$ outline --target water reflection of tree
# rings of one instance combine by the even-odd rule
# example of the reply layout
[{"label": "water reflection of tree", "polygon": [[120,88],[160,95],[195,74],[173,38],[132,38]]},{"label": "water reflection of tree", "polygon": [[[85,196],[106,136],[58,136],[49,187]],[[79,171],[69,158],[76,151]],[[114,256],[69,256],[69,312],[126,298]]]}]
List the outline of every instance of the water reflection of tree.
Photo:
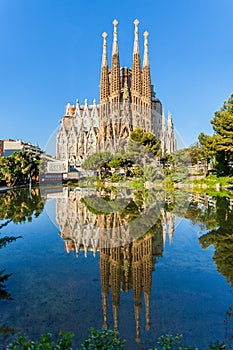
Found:
[{"label": "water reflection of tree", "polygon": [[[214,245],[215,249],[213,260],[216,264],[219,273],[220,273],[226,278],[227,282],[233,286],[233,231],[232,227],[233,219],[233,212],[230,208],[229,203],[227,198],[220,198],[220,197],[216,199],[216,227],[200,237],[199,239],[201,246],[205,249],[211,245]],[[226,313],[225,326],[226,324],[226,331],[228,335],[229,341],[233,341],[233,305],[231,305]]]},{"label": "water reflection of tree", "polygon": [[208,247],[213,244],[215,247],[215,251],[213,259],[217,266],[219,272],[226,278],[229,283],[233,286],[233,231],[232,227],[233,219],[233,210],[230,209],[229,201],[227,198],[216,197],[216,204],[215,215],[216,223],[215,227],[207,233],[201,236],[199,240],[201,244],[204,249]]},{"label": "water reflection of tree", "polygon": [[[101,191],[101,194],[99,193],[86,196],[81,199],[81,203],[85,205],[89,212],[100,218],[101,217],[108,222],[108,226],[102,224],[101,226],[107,229],[116,227],[116,222],[119,227],[124,226],[127,228],[128,236],[134,239],[139,238],[147,232],[152,232],[155,224],[159,218],[161,219],[165,201],[165,194],[163,191],[149,190],[142,190],[138,191],[132,191],[119,198],[114,197],[113,200],[111,195],[106,195],[104,191]],[[101,222],[99,218],[98,222]]]},{"label": "water reflection of tree", "polygon": [[[7,274],[5,272],[6,270],[4,269],[2,270],[0,270],[0,299],[11,300],[12,300],[11,294],[7,292],[6,289],[5,283],[9,278],[12,274],[13,273]],[[16,240],[21,237],[6,236],[4,237],[0,237],[0,248],[2,248],[6,246],[8,244]],[[10,222],[9,220],[0,226],[0,230]],[[0,233],[1,235],[1,231]]]},{"label": "water reflection of tree", "polygon": [[[6,300],[8,301],[13,299],[10,293],[6,290],[6,286],[5,284],[9,278],[13,274],[11,273],[5,273],[5,269],[1,270],[0,271],[0,300]],[[17,332],[17,330],[13,328],[11,328],[3,324],[4,325],[0,325],[0,334],[2,334],[3,342],[3,348],[4,350],[5,346],[8,335]],[[17,240],[21,236],[17,237],[10,236],[0,237],[0,248],[4,247],[8,244],[12,242]],[[9,219],[6,223],[0,226],[0,230],[4,226],[9,223]]]},{"label": "water reflection of tree", "polygon": [[[231,206],[230,199],[225,197],[211,197],[204,195],[196,194],[192,199],[182,217],[184,217],[192,221],[193,224],[199,224],[202,230],[210,230],[199,238],[199,241],[203,249],[207,249],[210,245],[214,245],[215,251],[213,256],[213,260],[217,266],[218,272],[222,274],[230,285],[233,286],[233,226],[232,228],[233,220],[233,210]],[[229,342],[232,342],[233,336],[233,305],[231,305],[226,312],[226,318],[224,322],[226,327],[226,335],[227,333]]]},{"label": "water reflection of tree", "polygon": [[194,224],[199,224],[202,230],[210,230],[209,232],[201,236],[199,239],[201,246],[205,249],[211,245],[215,245],[215,251],[213,259],[217,266],[219,272],[226,278],[229,283],[233,286],[233,230],[232,226],[233,220],[233,211],[230,205],[230,199],[226,197],[211,197],[204,194],[196,194],[192,195],[189,201],[184,204],[185,193],[177,195],[173,194],[170,195],[170,202],[164,206],[166,210],[174,212],[176,216],[188,219]]},{"label": "water reflection of tree", "polygon": [[32,221],[32,217],[38,217],[43,210],[44,206],[44,201],[40,195],[38,187],[31,190],[30,195],[27,189],[19,189],[6,192],[0,196],[0,220],[7,220],[12,221],[15,223],[21,223],[27,221]]},{"label": "water reflection of tree", "polygon": [[[21,223],[27,221],[25,220],[31,221],[33,216],[38,217],[42,211],[44,206],[44,202],[41,197],[38,189],[32,189],[29,195],[28,190],[24,189],[17,189],[19,190],[8,191],[3,193],[0,197],[0,220],[4,222],[0,226],[0,231],[11,222],[17,223]],[[5,289],[5,283],[12,274],[5,274],[5,269],[0,271],[0,299],[10,299],[11,297],[9,293]],[[0,237],[0,249],[4,247],[11,242],[16,241],[19,237],[9,236]]]},{"label": "water reflection of tree", "polygon": [[[33,189],[30,193],[25,189],[17,189],[19,190],[8,191],[3,193],[0,197],[0,220],[4,222],[0,226],[0,230],[7,226],[10,222],[21,223],[27,221],[31,221],[33,216],[38,217],[42,211],[44,206],[44,202],[41,197],[38,189]],[[13,273],[6,273],[6,269],[0,269],[0,300],[5,300],[9,301],[13,299],[10,293],[6,289],[6,283]],[[0,325],[0,332],[3,338],[3,349],[7,338],[9,334],[15,333],[17,330],[9,327],[5,325]],[[1,237],[0,235],[0,249],[13,242],[22,237],[20,236],[17,237],[13,236],[7,236]]]}]

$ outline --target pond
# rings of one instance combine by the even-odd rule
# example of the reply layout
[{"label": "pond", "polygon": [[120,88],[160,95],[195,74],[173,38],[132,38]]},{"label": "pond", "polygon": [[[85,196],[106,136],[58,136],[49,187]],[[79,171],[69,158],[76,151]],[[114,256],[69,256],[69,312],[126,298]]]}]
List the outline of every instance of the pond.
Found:
[{"label": "pond", "polygon": [[[233,324],[233,201],[230,197],[174,191],[170,193],[153,189],[142,191],[122,188],[117,189],[45,188],[39,189],[20,189],[0,193],[0,238],[7,236],[20,237],[0,249],[0,287],[0,327],[4,325],[5,333],[7,328],[14,328],[37,339],[40,334],[49,332],[55,334],[59,331],[69,331],[75,333],[74,341],[77,347],[87,335],[90,327],[118,329],[122,337],[126,339],[126,349],[148,349],[156,344],[157,338],[162,334],[169,333],[173,334],[182,333],[185,344],[203,349],[216,340],[223,341],[232,347]],[[0,335],[3,344],[4,336]]]}]

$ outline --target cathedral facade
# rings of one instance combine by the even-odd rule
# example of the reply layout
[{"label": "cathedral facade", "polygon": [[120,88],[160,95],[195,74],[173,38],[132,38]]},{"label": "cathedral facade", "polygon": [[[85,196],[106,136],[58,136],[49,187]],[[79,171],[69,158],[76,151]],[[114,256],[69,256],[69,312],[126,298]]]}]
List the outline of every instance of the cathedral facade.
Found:
[{"label": "cathedral facade", "polygon": [[107,34],[103,32],[103,45],[102,60],[100,80],[100,101],[98,105],[95,99],[92,105],[88,105],[87,99],[84,105],[79,105],[78,99],[75,105],[67,104],[65,114],[61,121],[61,126],[57,136],[56,151],[56,158],[62,161],[68,161],[69,165],[74,168],[79,167],[82,163],[90,154],[100,151],[110,151],[114,153],[126,148],[130,133],[136,128],[141,128],[145,131],[153,132],[161,142],[162,154],[173,152],[176,148],[176,143],[172,118],[170,113],[166,121],[161,101],[155,96],[151,79],[148,46],[148,32],[144,32],[144,44],[143,61],[142,66],[140,53],[138,31],[139,21],[135,19],[134,42],[133,51],[132,68],[125,67],[121,67],[119,57],[117,27],[118,23],[115,19],[112,24],[114,25],[111,64],[111,68],[109,68],[107,50]]}]

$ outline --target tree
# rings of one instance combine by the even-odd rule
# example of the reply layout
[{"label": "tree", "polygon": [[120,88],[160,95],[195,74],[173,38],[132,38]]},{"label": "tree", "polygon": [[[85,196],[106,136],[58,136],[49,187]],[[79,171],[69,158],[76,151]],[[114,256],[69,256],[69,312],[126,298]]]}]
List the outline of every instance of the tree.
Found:
[{"label": "tree", "polygon": [[116,170],[120,168],[125,167],[125,165],[133,164],[132,163],[130,159],[129,160],[128,154],[121,154],[117,153],[119,154],[115,154],[111,160],[110,160],[108,164],[110,168],[112,168]]},{"label": "tree", "polygon": [[[21,162],[22,166],[21,170],[27,182],[31,179],[33,179],[34,178],[36,180],[39,174],[39,167],[41,162],[39,154],[33,154],[30,150],[29,152],[23,151],[21,155],[20,154],[19,159]],[[17,154],[16,152],[16,156],[17,158]]]},{"label": "tree", "polygon": [[146,165],[144,169],[144,178],[146,181],[153,182],[156,180],[162,180],[164,176],[163,175],[161,171],[152,165]]},{"label": "tree", "polygon": [[215,163],[216,147],[216,135],[211,136],[207,135],[202,132],[198,137],[199,143],[199,151],[200,159],[198,159],[202,161],[202,164],[204,161],[204,170],[206,176],[208,172],[209,165],[212,161],[213,165]]},{"label": "tree", "polygon": [[198,143],[196,143],[194,144],[188,148],[188,150],[190,157],[191,163],[193,166],[197,165],[200,160],[201,160],[200,147]]},{"label": "tree", "polygon": [[130,155],[131,158],[137,163],[143,163],[144,166],[146,161],[147,160],[154,160],[156,156],[157,157],[161,155],[160,141],[157,138],[153,133],[149,132],[145,132],[140,128],[136,128],[135,130],[131,132],[130,137],[130,139],[128,143],[128,151]]},{"label": "tree", "polygon": [[224,101],[224,103],[220,110],[215,112],[215,115],[211,121],[213,128],[215,132],[216,144],[216,164],[217,170],[223,174],[228,175],[233,173],[233,167],[232,169],[233,161],[233,92],[227,101]]},{"label": "tree", "polygon": [[98,174],[99,177],[101,177],[101,170],[103,169],[105,172],[108,167],[109,160],[110,161],[113,157],[113,155],[109,152],[97,152],[92,154],[84,161],[83,165],[82,163],[82,168],[86,170],[96,170]]},{"label": "tree", "polygon": [[11,155],[7,157],[0,157],[0,180],[6,182],[7,186],[11,186],[28,183],[32,178],[36,179],[39,174],[40,157],[39,155],[35,155],[31,152],[23,151],[19,151],[21,152],[16,152]]},{"label": "tree", "polygon": [[133,164],[133,162],[129,154],[125,152],[121,152],[114,155],[108,164],[109,167],[114,169],[115,171],[121,169],[119,168],[124,168],[124,173],[125,179],[129,172],[129,168],[131,168]]},{"label": "tree", "polygon": [[2,157],[0,160],[0,164],[1,180],[5,182],[7,185],[8,186],[13,186],[16,184],[20,183],[20,182],[22,175],[20,170],[21,166],[21,164],[17,161],[16,160],[14,155],[11,155],[6,158]]},{"label": "tree", "polygon": [[185,149],[180,149],[175,151],[172,155],[174,159],[174,163],[175,167],[184,168],[182,167],[186,168],[191,165],[192,165],[189,149],[187,148],[183,148]]},{"label": "tree", "polygon": [[161,154],[160,142],[154,134],[150,132],[144,132],[143,129],[139,128],[136,128],[130,135],[130,140],[134,141],[135,142],[144,146],[147,150],[153,154],[153,155],[158,156]]}]

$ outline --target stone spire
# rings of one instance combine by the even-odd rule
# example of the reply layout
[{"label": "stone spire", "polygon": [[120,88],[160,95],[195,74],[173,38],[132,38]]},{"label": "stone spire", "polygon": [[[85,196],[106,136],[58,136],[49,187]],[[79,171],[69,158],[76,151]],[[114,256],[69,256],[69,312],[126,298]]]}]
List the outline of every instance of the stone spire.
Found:
[{"label": "stone spire", "polygon": [[162,154],[163,156],[166,152],[166,122],[165,117],[164,110],[162,107],[161,127],[161,132],[160,136],[161,146]]},{"label": "stone spire", "polygon": [[168,119],[167,136],[167,152],[170,153],[174,152],[176,148],[176,142],[175,138],[174,129],[172,118],[172,116],[170,112],[168,112]]},{"label": "stone spire", "polygon": [[109,89],[109,85],[108,68],[107,49],[107,43],[106,39],[107,37],[107,33],[104,32],[102,35],[103,37],[103,45],[102,64],[101,70],[100,89],[100,103],[106,103],[108,102],[109,94],[110,94]]},{"label": "stone spire", "polygon": [[110,90],[111,98],[112,102],[120,102],[121,83],[120,82],[120,66],[118,49],[117,30],[118,21],[114,19],[113,23],[114,27],[114,35],[112,51],[112,57],[111,76]]},{"label": "stone spire", "polygon": [[113,40],[112,55],[112,56],[116,54],[118,55],[118,45],[117,30],[118,21],[115,19],[113,22],[114,27],[114,31],[113,36],[114,36]]},{"label": "stone spire", "polygon": [[148,46],[148,38],[149,34],[146,30],[143,35],[144,35],[144,51],[143,64],[143,68],[147,66],[149,66],[149,61]]},{"label": "stone spire", "polygon": [[135,27],[134,38],[133,60],[132,65],[132,70],[131,89],[132,103],[137,104],[139,103],[141,96],[142,89],[141,78],[140,56],[139,44],[138,39],[138,29],[139,21],[136,19],[134,22]]},{"label": "stone spire", "polygon": [[135,19],[134,23],[135,27],[135,31],[134,34],[135,34],[134,39],[134,50],[133,52],[134,54],[139,53],[139,49],[138,34],[138,27],[139,23],[138,19]]},{"label": "stone spire", "polygon": [[168,111],[168,130],[169,128],[172,132],[173,129],[173,126],[172,115],[170,111]]},{"label": "stone spire", "polygon": [[108,66],[107,51],[107,40],[106,40],[108,35],[105,31],[102,35],[103,39],[103,46],[102,61],[102,69],[104,66]]},{"label": "stone spire", "polygon": [[145,105],[147,107],[151,108],[151,101],[152,97],[151,86],[150,65],[149,64],[148,45],[148,38],[149,34],[148,32],[144,32],[144,56],[143,60],[142,79],[142,94]]}]

